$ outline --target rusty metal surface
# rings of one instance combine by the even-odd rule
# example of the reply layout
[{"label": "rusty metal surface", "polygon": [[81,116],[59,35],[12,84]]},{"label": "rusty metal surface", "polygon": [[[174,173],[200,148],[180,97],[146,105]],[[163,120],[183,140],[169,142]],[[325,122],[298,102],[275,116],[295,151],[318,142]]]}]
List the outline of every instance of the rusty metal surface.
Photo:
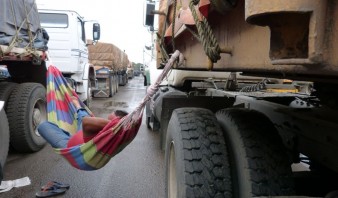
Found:
[{"label": "rusty metal surface", "polygon": [[[231,54],[221,54],[221,59],[216,63],[212,67],[208,66],[208,59],[199,40],[192,35],[191,30],[197,31],[195,26],[183,24],[179,30],[175,28],[175,48],[179,50],[183,53],[185,59],[183,69],[204,70],[211,68],[217,71],[241,71],[249,75],[279,77],[294,79],[322,81],[337,82],[336,77],[338,74],[338,56],[334,55],[338,52],[338,46],[333,44],[338,42],[338,38],[335,34],[338,30],[338,22],[334,19],[338,18],[338,2],[331,0],[291,0],[286,2],[286,0],[239,0],[235,7],[221,14],[214,9],[212,4],[207,14],[207,19],[218,42],[221,48],[226,48],[231,49]],[[186,10],[185,13],[189,13],[188,0],[182,0],[180,9]],[[172,50],[170,42],[166,46],[169,53]],[[204,0],[201,2],[205,8],[207,2]]]}]

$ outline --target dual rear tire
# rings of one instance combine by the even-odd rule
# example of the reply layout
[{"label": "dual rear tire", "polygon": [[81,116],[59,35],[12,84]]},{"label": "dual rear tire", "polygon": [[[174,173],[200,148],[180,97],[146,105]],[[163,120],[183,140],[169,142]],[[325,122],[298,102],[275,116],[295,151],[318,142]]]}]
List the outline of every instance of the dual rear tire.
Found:
[{"label": "dual rear tire", "polygon": [[222,159],[226,159],[227,153],[221,128],[217,125],[217,121],[212,112],[208,110],[196,108],[180,108],[173,111],[168,127],[165,150],[166,192],[167,197],[177,197],[181,198],[188,197],[227,197],[231,196],[231,181],[229,165],[228,161]]},{"label": "dual rear tire", "polygon": [[287,152],[277,131],[268,118],[259,112],[245,109],[225,109],[217,112],[216,117],[223,131],[229,153],[228,158],[230,163],[233,186],[233,193],[234,197],[276,196],[281,196],[292,195],[294,192],[294,185],[292,177],[291,162],[290,158],[287,156]]},{"label": "dual rear tire", "polygon": [[294,191],[294,185],[292,177],[291,164],[286,155],[286,151],[276,130],[268,119],[263,115],[255,111],[240,109],[232,109],[222,110],[216,113],[216,117],[211,111],[205,109],[195,108],[182,108],[174,110],[168,125],[165,154],[166,192],[166,197],[242,197],[244,198],[248,197],[278,195],[292,195]]}]

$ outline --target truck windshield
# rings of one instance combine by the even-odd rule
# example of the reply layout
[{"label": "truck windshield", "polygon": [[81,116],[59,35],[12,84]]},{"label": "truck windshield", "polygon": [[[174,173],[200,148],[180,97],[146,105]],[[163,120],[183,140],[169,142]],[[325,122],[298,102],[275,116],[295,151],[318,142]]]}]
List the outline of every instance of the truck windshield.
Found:
[{"label": "truck windshield", "polygon": [[64,28],[68,27],[68,15],[66,14],[47,13],[46,13],[39,13],[40,18],[41,26],[47,28]]}]

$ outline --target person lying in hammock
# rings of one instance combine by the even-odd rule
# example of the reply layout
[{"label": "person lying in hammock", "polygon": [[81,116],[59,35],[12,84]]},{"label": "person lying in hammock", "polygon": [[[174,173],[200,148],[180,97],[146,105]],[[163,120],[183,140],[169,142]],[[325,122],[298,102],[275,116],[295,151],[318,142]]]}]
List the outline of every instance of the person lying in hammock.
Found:
[{"label": "person lying in hammock", "polygon": [[91,117],[89,113],[85,109],[81,107],[77,98],[72,96],[72,102],[77,110],[77,128],[78,132],[71,137],[70,133],[60,128],[55,124],[47,121],[41,123],[38,127],[38,131],[43,138],[54,148],[65,148],[74,146],[85,143],[89,141],[110,122],[113,120],[117,123],[120,119],[128,114],[127,112],[120,110],[115,110],[112,114],[108,115],[108,119],[97,117]]}]

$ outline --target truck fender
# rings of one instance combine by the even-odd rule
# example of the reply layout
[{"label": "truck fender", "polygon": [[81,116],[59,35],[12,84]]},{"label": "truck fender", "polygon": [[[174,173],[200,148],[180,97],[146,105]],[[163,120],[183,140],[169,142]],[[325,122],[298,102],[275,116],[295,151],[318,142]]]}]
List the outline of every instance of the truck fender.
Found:
[{"label": "truck fender", "polygon": [[94,66],[90,64],[85,64],[83,68],[84,68],[83,73],[83,80],[95,80],[96,76],[94,68]]},{"label": "truck fender", "polygon": [[86,63],[83,68],[84,68],[83,73],[82,82],[83,82],[82,86],[83,94],[80,95],[81,100],[85,102],[85,103],[89,108],[89,102],[90,104],[92,94],[91,91],[91,87],[94,86],[95,88],[95,81],[96,77],[94,69],[94,66],[90,64]]},{"label": "truck fender", "polygon": [[[168,94],[159,95],[156,100],[154,104],[155,108],[155,114],[159,114],[157,115],[161,117],[155,117],[160,123],[160,144],[162,149],[164,149],[164,144],[166,141],[166,136],[168,124],[172,115],[173,110],[180,108],[199,108],[208,109],[215,112],[221,109],[227,108],[233,105],[233,99],[225,97],[213,97],[195,96],[191,96],[187,97],[187,95],[179,94],[178,95],[179,91],[174,89],[176,91],[167,91]],[[155,95],[154,99],[157,96]]]}]

